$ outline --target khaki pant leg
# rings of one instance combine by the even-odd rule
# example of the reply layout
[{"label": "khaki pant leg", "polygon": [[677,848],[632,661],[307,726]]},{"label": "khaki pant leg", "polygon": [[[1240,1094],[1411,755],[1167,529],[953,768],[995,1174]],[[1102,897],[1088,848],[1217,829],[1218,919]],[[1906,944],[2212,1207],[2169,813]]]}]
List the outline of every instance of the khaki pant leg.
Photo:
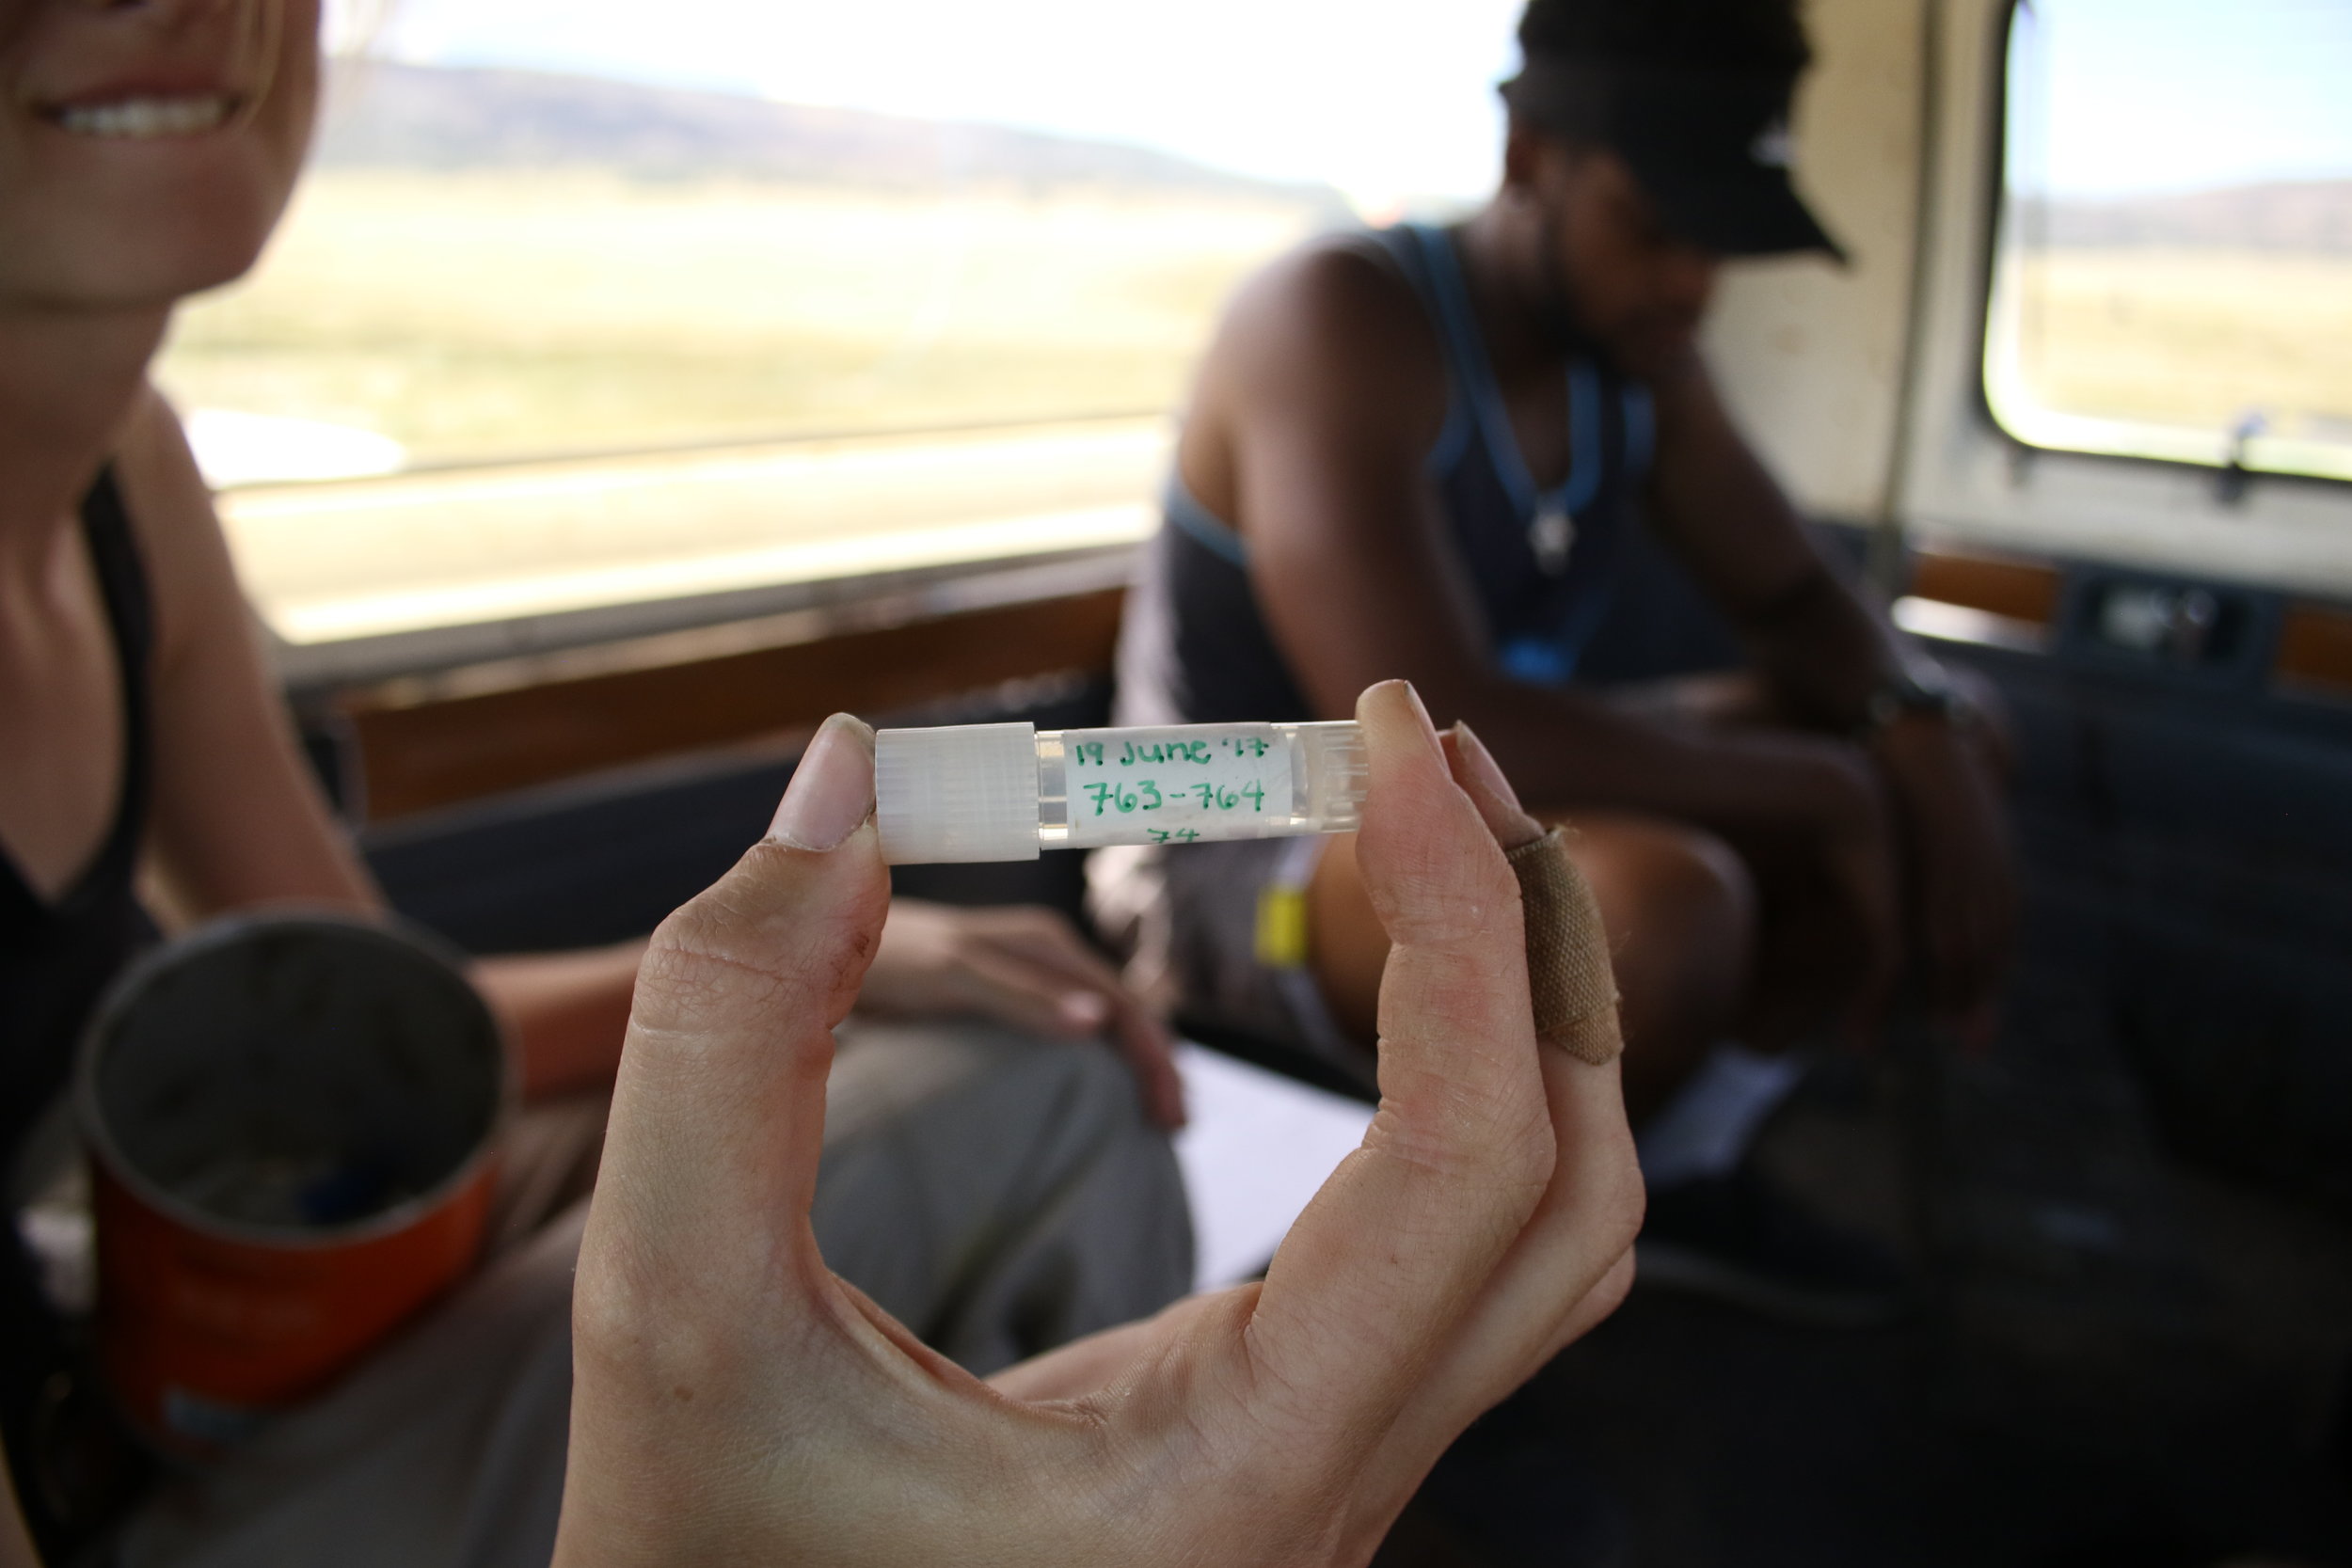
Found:
[{"label": "khaki pant leg", "polygon": [[1055,1044],[980,1026],[865,1024],[845,1029],[812,1223],[827,1262],[935,1348],[981,1376],[1073,1338],[1153,1313],[1189,1290],[1193,1247],[1182,1179],[1167,1137],[1145,1122],[1132,1072],[1101,1044]]}]

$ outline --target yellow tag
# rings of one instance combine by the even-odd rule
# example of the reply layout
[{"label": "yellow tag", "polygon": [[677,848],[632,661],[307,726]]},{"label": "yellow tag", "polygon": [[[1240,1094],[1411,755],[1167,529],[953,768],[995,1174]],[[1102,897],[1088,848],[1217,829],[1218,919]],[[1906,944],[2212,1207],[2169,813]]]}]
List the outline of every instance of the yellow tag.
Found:
[{"label": "yellow tag", "polygon": [[1304,890],[1296,887],[1269,885],[1262,889],[1258,899],[1254,954],[1260,963],[1271,968],[1302,968],[1308,962],[1307,911]]}]

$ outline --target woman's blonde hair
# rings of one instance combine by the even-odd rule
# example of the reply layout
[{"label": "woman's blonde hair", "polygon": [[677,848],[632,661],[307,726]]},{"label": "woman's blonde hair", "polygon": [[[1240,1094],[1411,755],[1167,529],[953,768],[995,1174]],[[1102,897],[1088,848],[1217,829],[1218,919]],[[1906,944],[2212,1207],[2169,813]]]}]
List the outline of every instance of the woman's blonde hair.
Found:
[{"label": "woman's blonde hair", "polygon": [[373,52],[399,6],[399,0],[323,0],[323,40],[331,54],[344,57],[362,57]]}]

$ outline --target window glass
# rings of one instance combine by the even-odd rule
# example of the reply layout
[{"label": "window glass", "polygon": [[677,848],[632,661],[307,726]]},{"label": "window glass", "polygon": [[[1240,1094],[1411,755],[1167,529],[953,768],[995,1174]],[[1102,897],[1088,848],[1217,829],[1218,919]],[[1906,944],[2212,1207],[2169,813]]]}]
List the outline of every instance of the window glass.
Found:
[{"label": "window glass", "polygon": [[380,15],[346,4],[331,30],[340,48],[310,171],[274,248],[253,279],[184,311],[161,369],[216,480],[227,483],[785,436],[1168,410],[1223,299],[1241,275],[1316,229],[1418,198],[1470,198],[1490,180],[1497,157],[1493,83],[1507,66],[1511,6],[1348,5],[1333,0],[1214,0],[1177,8],[1099,0],[868,0],[854,6],[708,0],[400,0]]},{"label": "window glass", "polygon": [[256,605],[289,643],[325,643],[675,601],[787,584],[1120,543],[1148,531],[1174,410],[1224,298],[1248,271],[1323,227],[1468,204],[1492,186],[1518,0],[1198,0],[1182,8],[1115,0],[333,0],[328,93],[311,166],[272,249],[252,277],[182,311],[158,374],[184,414]]},{"label": "window glass", "polygon": [[1986,349],[1986,388],[1995,416],[2015,437],[2036,446],[2352,478],[2352,8],[2338,0],[2021,0],[2013,18],[2008,62],[2006,185]]}]

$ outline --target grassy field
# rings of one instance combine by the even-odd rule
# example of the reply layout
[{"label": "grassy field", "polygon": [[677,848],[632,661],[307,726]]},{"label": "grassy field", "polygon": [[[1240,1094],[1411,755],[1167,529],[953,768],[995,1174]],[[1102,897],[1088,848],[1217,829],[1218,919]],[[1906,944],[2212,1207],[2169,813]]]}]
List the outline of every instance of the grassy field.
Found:
[{"label": "grassy field", "polygon": [[[390,435],[421,461],[1174,407],[1222,300],[1248,270],[1305,235],[1316,220],[1305,208],[1164,199],[930,199],[772,186],[652,183],[587,176],[416,175],[328,170],[309,181],[278,244],[254,279],[184,311],[162,373],[183,404],[323,420]],[[2060,249],[2021,263],[2019,368],[2030,401],[2058,412],[2217,430],[2259,408],[2278,434],[2352,442],[2352,258],[2226,251]]]},{"label": "grassy field", "polygon": [[2021,264],[2019,369],[2032,400],[2056,412],[2218,430],[2250,411],[2262,410],[2277,434],[2352,443],[2352,256],[2208,250],[2058,250]]},{"label": "grassy field", "polygon": [[1310,231],[1307,210],[1265,205],[975,197],[946,201],[747,185],[665,185],[582,176],[417,175],[327,170],[310,179],[272,252],[252,279],[183,311],[161,373],[181,404],[323,420],[383,433],[425,461],[833,431],[1173,407],[1222,300],[1245,273]]}]

